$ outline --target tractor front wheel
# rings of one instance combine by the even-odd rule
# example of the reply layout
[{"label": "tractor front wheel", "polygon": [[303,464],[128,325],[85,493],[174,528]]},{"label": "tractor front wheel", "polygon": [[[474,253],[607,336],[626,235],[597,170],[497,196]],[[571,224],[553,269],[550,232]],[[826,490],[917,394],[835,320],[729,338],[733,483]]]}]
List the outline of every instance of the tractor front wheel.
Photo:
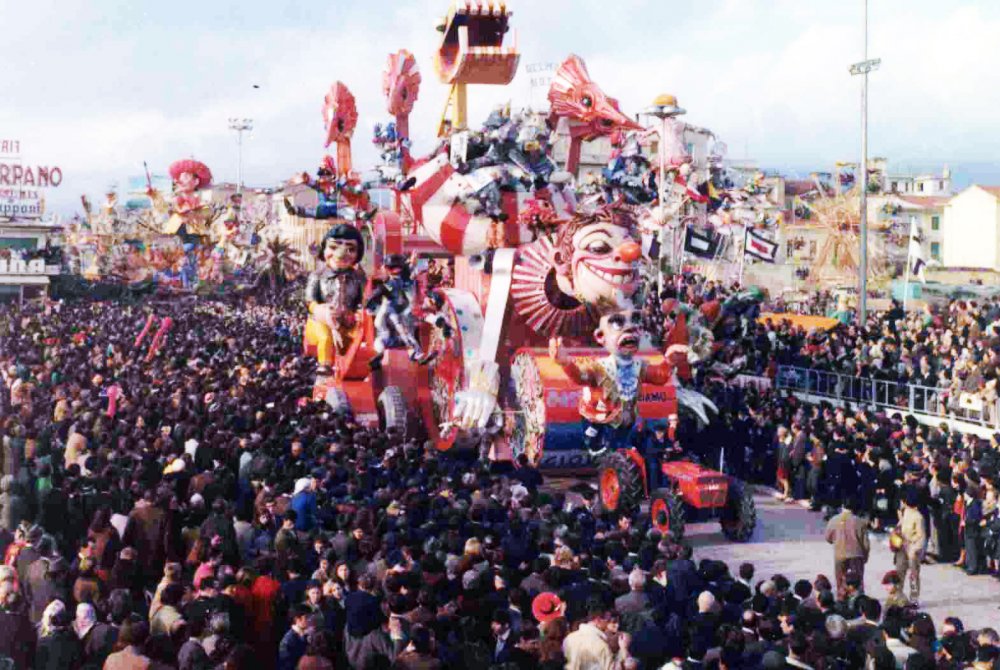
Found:
[{"label": "tractor front wheel", "polygon": [[729,494],[720,522],[723,533],[729,540],[737,542],[748,542],[752,536],[757,520],[757,513],[752,491],[747,487],[730,485]]},{"label": "tractor front wheel", "polygon": [[631,513],[639,507],[643,498],[645,488],[640,468],[635,462],[624,454],[619,452],[613,452],[603,456],[599,461],[598,470],[598,477],[600,504],[603,509],[613,512],[620,511],[627,513]]},{"label": "tractor front wheel", "polygon": [[653,528],[661,533],[663,537],[677,543],[682,540],[685,529],[685,511],[683,503],[679,496],[671,489],[662,488],[654,491],[650,500],[650,513]]}]

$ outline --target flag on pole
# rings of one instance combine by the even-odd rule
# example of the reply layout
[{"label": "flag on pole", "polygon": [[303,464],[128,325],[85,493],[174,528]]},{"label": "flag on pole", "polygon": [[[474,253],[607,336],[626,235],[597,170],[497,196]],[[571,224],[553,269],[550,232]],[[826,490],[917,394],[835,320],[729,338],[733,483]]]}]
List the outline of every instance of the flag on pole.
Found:
[{"label": "flag on pole", "polygon": [[700,257],[709,258],[714,258],[719,244],[720,236],[710,231],[704,233],[697,231],[691,227],[686,228],[684,244],[684,251]]},{"label": "flag on pole", "polygon": [[753,231],[753,230],[747,227],[745,240],[744,253],[764,262],[775,263],[778,248],[778,244]]},{"label": "flag on pole", "polygon": [[916,217],[911,217],[910,226],[910,236],[908,252],[908,260],[910,273],[918,279],[921,283],[925,283],[926,279],[924,271],[926,266],[926,262],[923,256],[922,235]]}]

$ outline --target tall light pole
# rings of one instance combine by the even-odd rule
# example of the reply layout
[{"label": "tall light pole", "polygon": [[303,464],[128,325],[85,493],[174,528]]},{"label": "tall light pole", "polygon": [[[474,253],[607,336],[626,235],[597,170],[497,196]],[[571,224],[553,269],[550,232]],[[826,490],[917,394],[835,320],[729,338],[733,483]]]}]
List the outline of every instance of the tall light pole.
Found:
[{"label": "tall light pole", "polygon": [[868,183],[867,166],[868,158],[867,135],[867,112],[868,74],[877,69],[881,63],[881,59],[868,59],[867,38],[868,16],[868,0],[863,0],[864,12],[863,60],[850,66],[851,75],[862,75],[861,110],[861,169],[860,200],[860,260],[859,325],[863,327],[867,318],[868,233],[867,208],[867,195]]},{"label": "tall light pole", "polygon": [[[687,112],[678,105],[676,97],[669,94],[661,94],[655,98],[651,106],[646,110],[646,114],[658,118],[661,123],[659,131],[658,156],[659,170],[657,185],[658,189],[658,202],[661,212],[666,213],[666,199],[667,193],[666,178],[667,164],[670,158],[667,143],[669,135],[672,131],[670,120]],[[658,232],[659,242],[659,256],[657,260],[658,270],[658,290],[663,291],[663,255],[666,248],[666,222],[662,222]],[[676,241],[671,239],[671,262],[675,262],[675,253]]]},{"label": "tall light pole", "polygon": [[243,133],[252,131],[253,127],[253,120],[249,118],[237,118],[231,117],[228,121],[229,128],[237,132],[238,156],[237,194],[242,191],[243,183],[242,158],[242,147]]}]

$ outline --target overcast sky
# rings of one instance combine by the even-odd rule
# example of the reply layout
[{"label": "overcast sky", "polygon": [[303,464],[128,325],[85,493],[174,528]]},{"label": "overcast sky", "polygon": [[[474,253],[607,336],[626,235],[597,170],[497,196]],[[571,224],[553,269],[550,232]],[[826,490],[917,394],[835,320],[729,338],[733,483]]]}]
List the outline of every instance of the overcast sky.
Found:
[{"label": "overcast sky", "polygon": [[[174,159],[193,156],[208,163],[219,180],[236,180],[236,144],[227,117],[252,116],[256,125],[243,151],[247,184],[271,185],[303,169],[313,169],[323,153],[322,98],[333,80],[343,80],[356,95],[361,118],[354,140],[356,165],[373,161],[370,126],[385,117],[379,79],[388,53],[406,47],[416,55],[424,80],[411,125],[416,154],[429,148],[447,91],[434,77],[431,56],[436,47],[435,19],[447,9],[447,0],[302,0],[298,1],[226,0],[0,0],[4,53],[0,74],[0,138],[18,138],[26,163],[61,166],[65,176],[61,187],[49,191],[49,208],[71,214],[82,192],[98,198],[105,188],[142,172],[143,159],[158,174]],[[594,78],[632,114],[660,92],[673,92],[688,111],[687,121],[716,131],[734,158],[753,157],[763,166],[802,172],[859,156],[859,83],[847,70],[862,52],[862,0],[657,0],[510,0],[523,67],[531,63],[559,62],[572,52],[584,57]],[[1000,104],[1000,1],[871,0],[869,56],[883,58],[882,68],[871,77],[869,150],[900,167],[926,168],[947,162],[967,178],[1000,181],[1000,138],[996,121]],[[528,100],[528,76],[521,72],[511,87],[470,89],[470,119],[475,125],[498,102]]]}]

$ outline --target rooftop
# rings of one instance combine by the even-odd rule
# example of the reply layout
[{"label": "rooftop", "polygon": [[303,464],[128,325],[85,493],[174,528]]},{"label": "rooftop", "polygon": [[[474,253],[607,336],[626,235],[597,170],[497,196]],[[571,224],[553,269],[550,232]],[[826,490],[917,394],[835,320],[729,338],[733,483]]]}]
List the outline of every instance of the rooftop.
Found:
[{"label": "rooftop", "polygon": [[933,209],[940,208],[947,204],[952,196],[925,196],[903,195],[896,194],[897,198],[905,203],[922,208]]}]

